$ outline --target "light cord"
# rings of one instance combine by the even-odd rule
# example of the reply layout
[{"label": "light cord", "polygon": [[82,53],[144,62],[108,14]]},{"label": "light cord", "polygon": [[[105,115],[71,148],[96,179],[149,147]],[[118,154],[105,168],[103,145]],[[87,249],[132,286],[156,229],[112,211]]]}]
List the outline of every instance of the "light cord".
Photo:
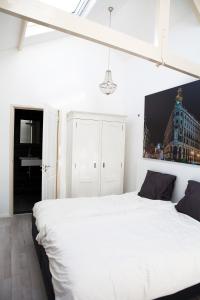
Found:
[{"label": "light cord", "polygon": [[[109,13],[109,27],[110,29],[112,24],[111,21],[112,17],[111,14],[112,16],[113,7],[109,7],[108,9]],[[110,54],[111,50],[109,46],[108,49],[108,65],[107,69],[110,70]]]}]

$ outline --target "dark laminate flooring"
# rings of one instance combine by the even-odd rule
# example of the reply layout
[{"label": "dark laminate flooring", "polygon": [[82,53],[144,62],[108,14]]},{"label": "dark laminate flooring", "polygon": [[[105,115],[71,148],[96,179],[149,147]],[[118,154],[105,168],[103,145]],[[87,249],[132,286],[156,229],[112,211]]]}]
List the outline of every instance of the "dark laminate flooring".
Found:
[{"label": "dark laminate flooring", "polygon": [[4,218],[0,219],[0,300],[47,300],[40,270],[32,240],[31,229],[31,215],[17,215],[12,218]]},{"label": "dark laminate flooring", "polygon": [[[0,219],[0,300],[47,300],[40,269],[32,239],[31,228],[31,217],[30,213],[25,215],[16,215],[12,218],[4,218]],[[189,300],[200,300],[200,295],[199,297],[188,299]]]}]

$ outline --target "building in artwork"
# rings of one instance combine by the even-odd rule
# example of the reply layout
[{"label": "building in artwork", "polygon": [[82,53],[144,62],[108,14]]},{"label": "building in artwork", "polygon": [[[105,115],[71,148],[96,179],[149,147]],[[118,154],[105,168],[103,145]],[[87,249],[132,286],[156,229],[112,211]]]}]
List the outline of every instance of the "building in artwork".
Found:
[{"label": "building in artwork", "polygon": [[144,157],[148,157],[147,155],[147,151],[150,140],[150,133],[148,128],[147,127],[146,122],[144,122],[144,132],[143,147],[143,155]]},{"label": "building in artwork", "polygon": [[182,90],[180,87],[177,94],[174,108],[171,114],[165,131],[163,144],[164,146],[164,160],[170,160],[189,163],[200,164],[200,122],[190,113],[184,108],[183,101]]}]

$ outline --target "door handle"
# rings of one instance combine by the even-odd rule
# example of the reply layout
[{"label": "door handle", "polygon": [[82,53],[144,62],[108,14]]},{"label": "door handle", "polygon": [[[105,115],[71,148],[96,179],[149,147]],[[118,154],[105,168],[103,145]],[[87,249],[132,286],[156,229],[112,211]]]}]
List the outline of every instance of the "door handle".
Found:
[{"label": "door handle", "polygon": [[96,162],[94,162],[94,168],[96,168]]},{"label": "door handle", "polygon": [[52,167],[49,165],[44,165],[43,168],[44,172],[47,172],[48,168]]},{"label": "door handle", "polygon": [[105,163],[104,161],[102,165],[103,167],[104,169],[105,167]]}]

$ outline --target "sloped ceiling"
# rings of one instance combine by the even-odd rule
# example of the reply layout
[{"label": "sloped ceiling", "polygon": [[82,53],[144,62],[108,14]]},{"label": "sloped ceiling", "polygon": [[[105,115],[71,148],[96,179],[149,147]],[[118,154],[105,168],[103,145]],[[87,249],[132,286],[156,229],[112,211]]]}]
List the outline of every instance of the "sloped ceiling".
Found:
[{"label": "sloped ceiling", "polygon": [[184,57],[188,58],[192,61],[200,63],[200,21],[197,15],[196,9],[193,3],[193,1],[189,0],[175,0],[171,2],[171,9],[170,13],[171,17],[170,20],[169,43],[169,47],[177,54]]},{"label": "sloped ceiling", "polygon": [[95,5],[92,9],[88,17],[90,19],[99,23],[103,25],[108,25],[108,7],[113,6],[114,8],[112,22],[112,28],[124,33],[149,42],[154,42],[154,32],[156,22],[157,0],[105,0],[101,1],[97,1]]},{"label": "sloped ceiling", "polygon": [[[96,0],[95,4],[87,17],[88,18],[104,25],[108,25],[108,13],[107,9],[110,5],[114,7],[112,26],[115,29],[148,42],[153,42],[155,34],[154,29],[156,21],[156,6],[159,0]],[[170,32],[169,41],[171,49],[178,49],[179,54],[183,55],[188,58],[191,58],[197,62],[200,62],[200,57],[198,53],[200,53],[200,23],[194,11],[195,8],[192,0],[171,0],[171,9]],[[21,20],[11,16],[1,13],[0,14],[0,51],[12,48],[16,48],[18,44],[21,27]],[[64,34],[53,32],[55,33],[49,33],[42,36],[36,36],[31,39],[27,38],[25,45],[49,40],[65,36]]]}]

